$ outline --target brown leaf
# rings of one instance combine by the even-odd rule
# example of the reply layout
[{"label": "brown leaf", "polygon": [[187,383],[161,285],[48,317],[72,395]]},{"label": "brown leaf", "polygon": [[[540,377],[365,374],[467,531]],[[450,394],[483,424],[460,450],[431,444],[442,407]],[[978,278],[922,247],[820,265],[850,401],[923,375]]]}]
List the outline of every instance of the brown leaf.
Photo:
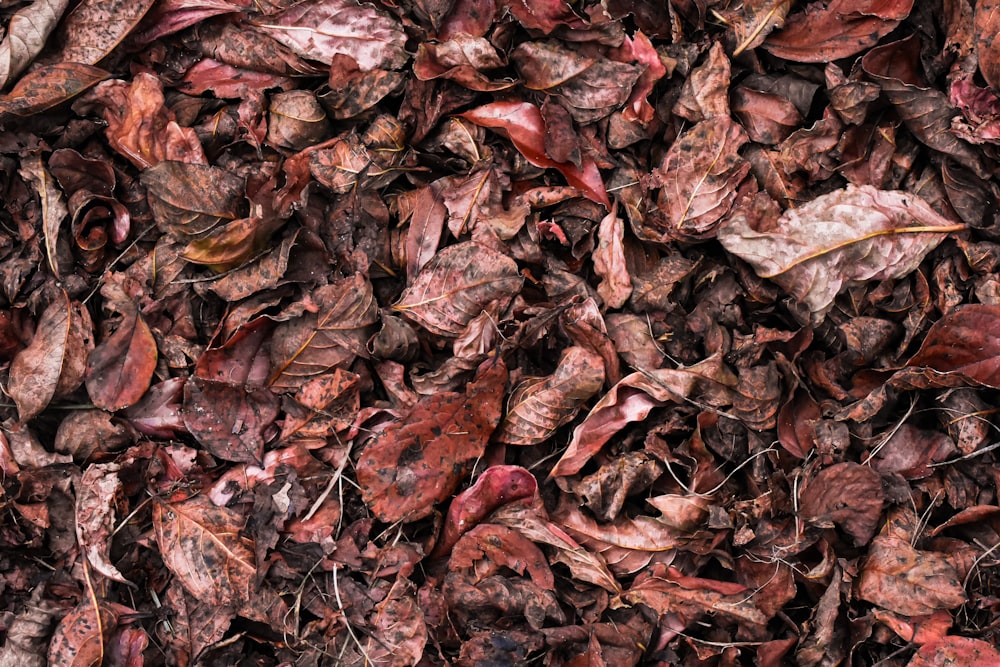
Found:
[{"label": "brown leaf", "polygon": [[770,278],[805,305],[815,317],[825,314],[841,290],[867,281],[901,277],[914,270],[928,253],[944,239],[947,233],[965,229],[938,214],[920,197],[907,192],[878,190],[870,186],[850,187],[820,196],[798,208],[788,210],[777,220],[753,220],[745,211],[737,211],[720,226],[717,238],[727,250],[750,263],[761,277]]},{"label": "brown leaf", "polygon": [[75,7],[62,23],[59,31],[61,47],[51,58],[56,61],[81,63],[95,65],[117,47],[134,28],[154,4],[154,0],[86,0]]},{"label": "brown leaf", "polygon": [[981,304],[969,304],[956,309],[933,324],[919,350],[905,365],[912,367],[927,367],[942,373],[951,373],[989,387],[1000,388],[1000,339],[995,335],[997,331],[996,324],[1000,319],[1000,307]]},{"label": "brown leaf", "polygon": [[123,488],[119,473],[122,467],[114,463],[102,463],[88,466],[76,487],[76,529],[77,541],[91,567],[108,578],[125,583],[125,577],[110,560],[112,539],[115,526],[117,505]]},{"label": "brown leaf", "polygon": [[154,498],[153,509],[153,525],[156,540],[165,565],[194,599],[211,606],[237,608],[250,600],[257,574],[252,542],[241,535],[246,519],[242,514],[228,508],[218,507],[202,495],[178,502],[169,502]]},{"label": "brown leaf", "polygon": [[444,249],[430,259],[392,308],[434,334],[452,339],[462,333],[471,320],[492,304],[501,309],[519,291],[522,281],[514,260],[475,242],[467,241]]},{"label": "brown leaf", "polygon": [[41,413],[54,398],[59,398],[72,392],[82,384],[86,370],[86,358],[93,348],[93,327],[88,310],[78,302],[71,300],[64,293],[47,307],[39,319],[34,336],[28,347],[18,353],[11,364],[8,392],[17,405],[20,419],[26,421]]},{"label": "brown leaf", "polygon": [[93,350],[88,357],[86,386],[90,397],[95,406],[112,412],[132,406],[140,400],[149,388],[157,363],[157,346],[151,331],[137,308],[133,306],[126,312],[116,331]]},{"label": "brown leaf", "polygon": [[994,645],[984,640],[958,636],[947,636],[938,641],[926,644],[920,648],[907,665],[907,667],[939,667],[943,665],[962,665],[968,667],[990,667],[1000,663],[1000,653]]},{"label": "brown leaf", "polygon": [[65,665],[69,667],[90,667],[103,664],[112,635],[118,627],[120,616],[135,612],[131,609],[119,604],[103,601],[98,601],[99,617],[92,601],[88,599],[83,601],[63,618],[52,637],[48,655],[48,665]]},{"label": "brown leaf", "polygon": [[974,23],[975,33],[975,50],[978,61],[979,69],[987,83],[995,91],[1000,91],[1000,46],[994,38],[1000,28],[1000,3],[995,0],[983,0],[975,3]]},{"label": "brown leaf", "polygon": [[857,581],[857,597],[894,612],[907,616],[927,615],[941,609],[952,609],[966,602],[966,596],[958,574],[953,566],[945,556],[934,552],[920,551],[913,548],[908,541],[892,535],[880,535],[872,541],[868,556]]},{"label": "brown leaf", "polygon": [[142,172],[141,180],[148,190],[149,202],[158,226],[164,232],[180,240],[196,237],[214,228],[224,221],[239,219],[238,208],[245,191],[243,180],[218,167],[174,161],[161,161]]},{"label": "brown leaf", "polygon": [[47,658],[51,632],[59,609],[55,602],[44,597],[45,586],[36,586],[31,595],[25,608],[17,613],[8,626],[4,645],[0,649],[0,667],[45,667],[49,664]]},{"label": "brown leaf", "polygon": [[47,110],[75,97],[111,75],[98,67],[69,62],[42,67],[22,77],[9,93],[0,97],[0,114],[8,113],[18,116],[29,116]]},{"label": "brown leaf", "polygon": [[378,309],[370,281],[359,273],[318,289],[312,293],[306,313],[279,326],[275,331],[271,348],[271,369],[268,384],[274,391],[285,391],[297,388],[309,380],[336,367],[346,368],[358,355],[367,356],[366,344],[373,333],[378,316]]},{"label": "brown leaf", "polygon": [[69,4],[67,0],[36,0],[12,14],[6,27],[6,34],[0,45],[0,89],[7,87],[31,62],[41,51],[49,35],[55,28]]},{"label": "brown leaf", "polygon": [[682,134],[671,147],[659,168],[653,172],[652,184],[661,188],[656,204],[666,217],[668,226],[666,233],[650,240],[705,238],[714,236],[716,227],[732,206],[740,183],[748,173],[751,166],[737,153],[748,139],[743,129],[728,116],[716,116],[697,124]]},{"label": "brown leaf", "polygon": [[60,250],[59,233],[68,212],[62,193],[57,188],[53,178],[42,162],[41,156],[35,155],[22,158],[19,173],[34,189],[40,200],[45,247],[49,266],[56,278],[62,278],[61,264],[66,265],[65,249]]},{"label": "brown leaf", "polygon": [[252,24],[305,58],[329,64],[335,55],[342,54],[352,57],[363,71],[378,69],[398,69],[409,59],[404,48],[406,37],[401,24],[372,5],[349,0],[308,0],[297,4],[276,15],[258,19]]},{"label": "brown leaf", "polygon": [[896,28],[910,13],[914,0],[866,0],[859,2],[848,0],[832,0],[828,2],[812,2],[801,12],[795,13],[787,18],[782,29],[769,35],[763,46],[769,52],[781,58],[798,62],[827,62],[853,55],[876,44],[881,38]]},{"label": "brown leaf", "polygon": [[194,438],[212,455],[227,461],[254,463],[261,461],[267,431],[279,414],[279,398],[266,387],[252,387],[191,377],[185,383],[183,409],[184,425]]},{"label": "brown leaf", "polygon": [[423,655],[428,639],[428,634],[423,612],[418,604],[413,584],[404,577],[399,577],[393,583],[386,597],[375,606],[372,622],[372,630],[363,649],[366,663],[380,667],[407,667],[417,664]]},{"label": "brown leaf", "polygon": [[513,390],[507,402],[507,412],[494,437],[496,441],[508,444],[525,446],[538,444],[550,438],[559,427],[571,421],[585,401],[598,392],[603,385],[605,377],[603,360],[599,355],[585,348],[575,346],[565,350],[554,373],[550,377],[526,380]]},{"label": "brown leaf", "polygon": [[860,546],[868,543],[878,527],[884,500],[880,475],[871,468],[850,462],[842,462],[820,470],[801,490],[799,505],[802,516],[809,522],[822,527],[830,527],[836,525],[853,538],[855,545]]},{"label": "brown leaf", "polygon": [[685,369],[659,369],[634,373],[622,379],[594,406],[581,424],[575,429],[570,444],[550,473],[551,478],[576,474],[615,434],[629,423],[645,419],[653,409],[669,402],[682,402],[689,397],[715,404],[730,403],[730,387],[736,385],[736,379],[716,356]]},{"label": "brown leaf", "polygon": [[744,51],[753,49],[761,45],[773,30],[782,26],[789,10],[794,2],[790,0],[750,0],[745,2],[735,11],[725,11],[720,13],[726,21],[727,27],[733,34],[735,45],[733,52],[734,57],[739,55]]},{"label": "brown leaf", "polygon": [[632,285],[625,259],[624,248],[624,221],[617,214],[617,210],[613,210],[601,220],[598,230],[598,243],[592,255],[594,271],[602,278],[597,290],[607,308],[621,308],[632,294]]},{"label": "brown leaf", "polygon": [[435,503],[448,498],[484,451],[488,439],[500,421],[502,396],[507,374],[506,368],[500,359],[489,359],[481,365],[473,382],[468,385],[464,394],[449,392],[423,397],[405,417],[392,423],[366,445],[357,464],[357,476],[365,501],[375,515],[384,522],[413,521],[432,514]]}]

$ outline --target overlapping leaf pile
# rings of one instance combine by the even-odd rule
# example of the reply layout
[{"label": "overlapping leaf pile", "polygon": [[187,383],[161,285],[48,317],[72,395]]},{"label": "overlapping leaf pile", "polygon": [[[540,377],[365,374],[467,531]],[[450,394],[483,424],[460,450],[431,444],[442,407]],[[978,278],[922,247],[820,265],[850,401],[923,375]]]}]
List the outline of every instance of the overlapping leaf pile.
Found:
[{"label": "overlapping leaf pile", "polygon": [[37,0],[0,3],[5,32],[0,47],[0,358],[7,401],[0,407],[3,514],[0,518],[0,665],[677,665],[998,665],[1000,517],[995,422],[1000,376],[1000,230],[997,214],[1000,129],[1000,8],[994,0],[786,2],[382,0]]}]

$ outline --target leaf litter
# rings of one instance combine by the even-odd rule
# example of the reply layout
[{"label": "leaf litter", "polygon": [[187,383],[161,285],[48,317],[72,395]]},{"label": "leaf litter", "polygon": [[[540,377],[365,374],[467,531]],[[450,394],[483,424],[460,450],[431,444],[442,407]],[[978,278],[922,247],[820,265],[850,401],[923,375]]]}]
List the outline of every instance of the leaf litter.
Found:
[{"label": "leaf litter", "polygon": [[999,55],[996,1],[586,2],[281,0],[0,1],[0,387],[0,467],[5,511],[0,519],[0,665],[781,665],[996,665],[1000,617],[997,404],[1000,379]]}]

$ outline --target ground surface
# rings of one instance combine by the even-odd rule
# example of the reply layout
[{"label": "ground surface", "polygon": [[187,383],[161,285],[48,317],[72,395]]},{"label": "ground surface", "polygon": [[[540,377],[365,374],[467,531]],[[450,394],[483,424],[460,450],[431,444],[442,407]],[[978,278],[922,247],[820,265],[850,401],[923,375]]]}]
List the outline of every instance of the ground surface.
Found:
[{"label": "ground surface", "polygon": [[0,1],[6,35],[0,45],[0,358],[5,400],[0,443],[0,665],[727,665],[996,665],[1000,614],[997,401],[1000,384],[1000,228],[997,221],[1000,60],[997,2],[645,2],[451,0],[258,2],[231,0]]}]

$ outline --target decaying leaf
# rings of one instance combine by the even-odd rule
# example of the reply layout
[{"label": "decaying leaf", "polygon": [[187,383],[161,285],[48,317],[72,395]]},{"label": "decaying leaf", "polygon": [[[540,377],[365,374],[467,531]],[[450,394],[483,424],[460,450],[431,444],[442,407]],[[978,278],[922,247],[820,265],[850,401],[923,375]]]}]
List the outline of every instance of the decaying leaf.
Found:
[{"label": "decaying leaf", "polygon": [[118,581],[126,581],[124,576],[110,560],[111,542],[115,525],[119,495],[122,491],[122,483],[119,476],[121,468],[117,463],[92,464],[85,470],[77,489],[76,506],[76,527],[77,539],[91,567],[105,576]]},{"label": "decaying leaf", "polygon": [[365,445],[357,465],[358,480],[366,502],[379,519],[386,522],[411,521],[427,516],[433,511],[434,505],[451,495],[459,482],[468,474],[471,465],[482,455],[487,441],[500,420],[502,394],[508,371],[500,359],[488,359],[482,363],[473,382],[468,385],[464,393],[450,392],[423,397],[404,418],[394,422]]},{"label": "decaying leaf", "polygon": [[10,18],[6,28],[6,34],[0,45],[0,88],[4,88],[18,76],[42,50],[49,35],[53,31],[69,4],[68,0],[35,0],[19,10]]},{"label": "decaying leaf", "polygon": [[971,304],[959,308],[942,318],[932,326],[918,352],[907,362],[907,366],[918,367],[925,366],[942,373],[953,373],[980,384],[996,388],[1000,387],[1000,340],[997,336],[996,322],[1000,319],[1000,308],[993,305]]},{"label": "decaying leaf", "polygon": [[409,319],[436,335],[453,338],[462,333],[470,321],[488,307],[503,308],[520,288],[522,280],[514,260],[470,240],[450,247],[439,252],[424,266],[393,308]]},{"label": "decaying leaf", "polygon": [[866,281],[901,277],[914,270],[928,253],[950,233],[964,228],[938,214],[920,197],[907,192],[878,190],[870,186],[850,186],[817,198],[798,208],[788,210],[777,219],[754,219],[746,211],[736,211],[718,229],[718,238],[726,249],[750,263],[760,276],[772,280],[805,305],[814,316],[822,316],[842,290]]},{"label": "decaying leaf", "polygon": [[861,571],[857,585],[857,594],[860,598],[905,616],[917,616],[929,614],[942,609],[952,609],[966,602],[966,596],[955,568],[943,554],[916,550],[907,541],[891,535],[880,535],[873,540],[868,558]]}]

